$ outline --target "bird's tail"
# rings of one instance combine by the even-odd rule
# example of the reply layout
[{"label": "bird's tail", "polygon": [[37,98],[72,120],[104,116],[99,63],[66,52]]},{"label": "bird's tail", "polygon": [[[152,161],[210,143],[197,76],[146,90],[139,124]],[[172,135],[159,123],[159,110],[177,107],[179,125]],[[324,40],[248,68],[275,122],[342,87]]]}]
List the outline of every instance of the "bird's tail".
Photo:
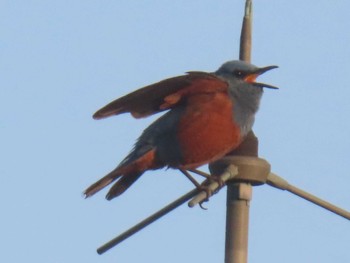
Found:
[{"label": "bird's tail", "polygon": [[156,164],[155,157],[155,149],[153,148],[137,158],[127,158],[125,162],[122,162],[122,164],[105,176],[86,189],[84,192],[85,198],[89,197],[93,195],[119,178],[120,178],[112,187],[108,193],[106,197],[107,200],[110,200],[120,195],[132,185],[146,170],[150,169],[154,169],[158,168]]},{"label": "bird's tail", "polygon": [[106,200],[110,200],[122,194],[123,193],[144,173],[142,172],[137,172],[139,173],[135,173],[129,174],[126,176],[121,177],[110,189],[106,196]]}]

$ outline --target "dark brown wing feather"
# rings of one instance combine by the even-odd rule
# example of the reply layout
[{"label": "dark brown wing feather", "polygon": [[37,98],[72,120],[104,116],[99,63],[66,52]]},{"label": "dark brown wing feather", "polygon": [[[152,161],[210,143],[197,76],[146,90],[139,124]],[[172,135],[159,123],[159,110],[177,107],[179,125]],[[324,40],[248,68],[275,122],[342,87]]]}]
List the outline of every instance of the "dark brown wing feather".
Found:
[{"label": "dark brown wing feather", "polygon": [[133,117],[138,118],[146,117],[153,114],[166,110],[176,105],[176,103],[164,108],[164,98],[189,86],[194,82],[201,79],[212,81],[218,81],[222,83],[223,81],[215,76],[214,74],[202,72],[187,72],[189,74],[167,79],[145,87],[137,90],[113,101],[96,112],[93,116],[94,119],[100,119],[119,114],[128,112],[132,114]]}]

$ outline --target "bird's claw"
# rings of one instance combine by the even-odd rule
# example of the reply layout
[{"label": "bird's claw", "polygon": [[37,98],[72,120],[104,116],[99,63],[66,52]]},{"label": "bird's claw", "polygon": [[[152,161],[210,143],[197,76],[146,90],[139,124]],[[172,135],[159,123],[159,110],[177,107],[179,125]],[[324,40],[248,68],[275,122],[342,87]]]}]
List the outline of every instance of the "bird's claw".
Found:
[{"label": "bird's claw", "polygon": [[207,199],[199,203],[200,208],[204,210],[208,210],[209,209],[205,207],[204,208],[203,203],[208,201],[210,199]]},{"label": "bird's claw", "polygon": [[[199,203],[200,207],[204,210],[205,210],[209,209],[205,207],[203,205],[204,202],[208,202],[210,197],[218,192],[224,185],[225,187],[225,182],[219,177],[213,177],[215,176],[211,177],[203,184],[198,187],[200,190],[206,193],[206,197],[203,201]],[[209,187],[209,185],[214,182],[215,182],[219,185],[218,186],[214,191]]]},{"label": "bird's claw", "polygon": [[208,202],[210,197],[214,194],[212,190],[210,189],[209,188],[209,187],[205,185],[202,185],[198,188],[200,188],[200,190],[206,193],[206,197],[203,201],[199,203],[199,206],[204,210],[208,210],[208,208],[204,207],[203,204],[204,202]]}]

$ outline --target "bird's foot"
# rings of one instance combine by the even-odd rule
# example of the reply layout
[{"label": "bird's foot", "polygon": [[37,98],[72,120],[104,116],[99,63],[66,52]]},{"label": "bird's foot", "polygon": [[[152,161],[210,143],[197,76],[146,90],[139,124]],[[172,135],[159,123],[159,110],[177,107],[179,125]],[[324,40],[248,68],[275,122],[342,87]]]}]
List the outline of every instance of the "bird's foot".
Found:
[{"label": "bird's foot", "polygon": [[213,195],[214,194],[216,194],[219,190],[225,186],[225,181],[220,177],[211,175],[207,180],[203,182],[202,186],[204,186],[208,188],[214,183],[217,183],[218,185],[218,186],[212,187],[216,190],[211,190],[209,197]]},{"label": "bird's foot", "polygon": [[211,176],[209,180],[210,180],[210,183],[216,182],[218,185],[218,186],[215,190],[213,194],[215,194],[222,188],[226,185],[224,180],[220,177],[216,176]]},{"label": "bird's foot", "polygon": [[[202,209],[207,210],[207,208],[203,207],[203,203],[209,201],[209,198],[213,195],[217,193],[225,184],[225,182],[221,177],[217,176],[210,175],[195,169],[187,170],[183,169],[179,169],[196,187],[199,191],[199,192],[203,192],[205,193],[205,197],[203,196],[202,200],[204,201],[199,202],[199,204]],[[205,177],[207,179],[201,184],[200,184],[193,178],[189,172],[189,171]]]},{"label": "bird's foot", "polygon": [[[203,205],[204,202],[208,202],[210,197],[218,192],[224,185],[225,187],[225,183],[220,177],[212,176],[211,177],[207,179],[204,183],[199,186],[198,187],[199,190],[205,192],[206,194],[206,198],[201,202],[199,204],[202,209],[207,210]],[[210,187],[213,183],[217,183],[218,185],[213,191],[211,187]]]}]

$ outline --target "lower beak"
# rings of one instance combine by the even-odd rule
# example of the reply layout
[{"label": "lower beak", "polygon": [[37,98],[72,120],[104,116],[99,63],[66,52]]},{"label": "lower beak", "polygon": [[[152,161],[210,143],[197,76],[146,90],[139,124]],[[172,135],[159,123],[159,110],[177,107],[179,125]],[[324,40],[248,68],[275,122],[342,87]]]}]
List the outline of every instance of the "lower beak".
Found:
[{"label": "lower beak", "polygon": [[262,67],[264,68],[259,68],[256,70],[251,74],[246,77],[245,80],[253,85],[258,87],[262,87],[274,89],[278,89],[278,87],[271,85],[263,83],[255,82],[256,78],[260,75],[261,75],[266,72],[272,69],[278,68],[278,66],[272,65],[273,66]]},{"label": "lower beak", "polygon": [[263,88],[278,89],[280,88],[277,87],[269,84],[257,82],[253,82],[252,85]]}]

